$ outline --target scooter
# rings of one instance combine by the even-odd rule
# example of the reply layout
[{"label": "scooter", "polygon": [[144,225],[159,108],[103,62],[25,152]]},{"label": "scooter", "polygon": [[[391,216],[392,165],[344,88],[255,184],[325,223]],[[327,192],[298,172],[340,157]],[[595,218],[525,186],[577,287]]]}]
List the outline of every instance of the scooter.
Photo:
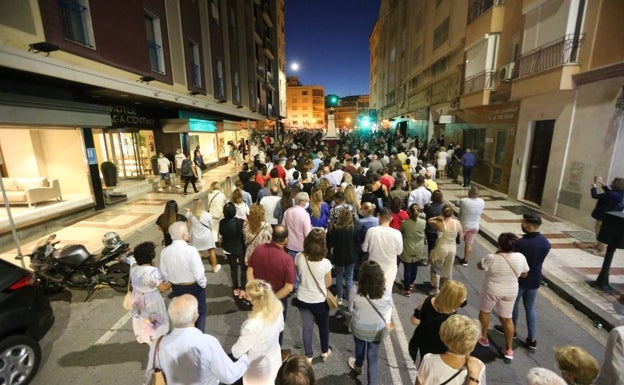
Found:
[{"label": "scooter", "polygon": [[89,299],[98,285],[105,284],[120,292],[126,292],[128,285],[130,267],[135,261],[128,243],[123,242],[116,232],[107,232],[102,239],[104,247],[100,255],[93,255],[82,245],[78,244],[68,245],[57,250],[56,245],[60,242],[55,240],[57,234],[52,234],[46,239],[39,242],[32,253],[26,256],[31,258],[30,266],[41,285],[47,292],[57,292],[67,287],[89,289],[85,301]]}]

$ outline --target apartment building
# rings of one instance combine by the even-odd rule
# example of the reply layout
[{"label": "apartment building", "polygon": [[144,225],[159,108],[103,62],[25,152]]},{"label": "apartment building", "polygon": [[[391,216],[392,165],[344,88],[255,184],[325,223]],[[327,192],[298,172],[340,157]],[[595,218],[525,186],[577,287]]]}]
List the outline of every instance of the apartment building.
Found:
[{"label": "apartment building", "polygon": [[[624,176],[624,142],[622,112],[624,105],[624,41],[613,37],[621,35],[624,5],[618,0],[475,0],[467,2],[456,0],[430,0],[422,2],[405,2],[383,0],[379,18],[369,40],[371,53],[371,103],[389,123],[385,127],[396,130],[405,117],[423,121],[425,138],[444,135],[445,145],[451,141],[472,147],[480,162],[472,175],[474,181],[510,195],[545,212],[557,215],[592,230],[593,222],[589,215],[595,204],[589,190],[593,176],[599,175],[608,180]],[[413,15],[408,23],[404,22],[403,14]],[[400,98],[404,89],[408,97]]]},{"label": "apartment building", "polygon": [[[332,106],[336,128],[338,130],[344,130],[349,131],[365,129],[370,129],[373,123],[371,116],[370,117],[369,95],[353,95],[349,96],[341,97],[337,106]],[[326,105],[325,111],[326,115],[330,113],[330,107]]]},{"label": "apartment building", "polygon": [[0,2],[0,149],[3,160],[2,174],[14,177],[44,176],[59,179],[65,194],[98,194],[100,187],[98,165],[107,159],[116,163],[121,178],[142,178],[153,171],[149,159],[159,151],[172,155],[179,146],[187,153],[199,146],[207,164],[217,163],[227,155],[226,142],[247,139],[252,128],[276,128],[285,115],[284,0],[204,0],[200,1],[138,0],[27,0]]},{"label": "apartment building", "polygon": [[285,128],[290,130],[303,129],[322,129],[326,128],[325,102],[325,94],[324,87],[315,85],[309,86],[302,85],[297,77],[290,75],[287,79],[287,91],[286,102],[287,110],[285,124]]}]

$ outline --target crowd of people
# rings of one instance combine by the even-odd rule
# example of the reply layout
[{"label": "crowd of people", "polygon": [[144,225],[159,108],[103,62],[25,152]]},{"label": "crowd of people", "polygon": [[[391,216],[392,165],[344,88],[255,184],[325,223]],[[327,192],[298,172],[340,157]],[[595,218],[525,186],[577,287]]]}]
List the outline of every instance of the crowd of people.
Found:
[{"label": "crowd of people", "polygon": [[[229,197],[219,189],[219,182],[213,182],[206,202],[196,198],[185,216],[178,213],[176,201],[169,201],[157,223],[164,236],[159,269],[151,265],[156,252],[154,243],[140,244],[135,250],[137,264],[132,270],[134,330],[138,342],[151,344],[149,362],[157,362],[170,383],[231,383],[241,377],[244,384],[314,384],[314,327],[318,328],[321,362],[329,360],[332,354],[329,329],[329,288],[334,284],[339,309],[350,313],[355,355],[346,362],[353,375],[360,375],[366,366],[368,384],[378,384],[378,354],[382,341],[392,329],[393,287],[399,285],[400,293],[409,297],[415,289],[418,268],[430,269],[428,295],[415,310],[411,321],[416,327],[410,342],[410,355],[419,365],[417,384],[486,384],[486,365],[470,355],[478,344],[487,348],[490,314],[495,307],[501,323],[493,328],[506,337],[500,353],[507,363],[513,362],[513,342],[521,301],[525,310],[528,333],[523,347],[537,349],[535,298],[541,281],[541,269],[551,245],[538,231],[542,221],[535,212],[522,216],[522,238],[510,233],[499,234],[497,252],[480,257],[476,267],[485,271],[477,319],[456,313],[466,302],[467,288],[452,276],[456,266],[468,267],[485,204],[469,177],[477,162],[470,148],[434,138],[428,143],[380,132],[370,137],[345,135],[330,149],[313,133],[285,135],[278,147],[268,138],[252,140],[248,148],[232,148],[232,157],[249,155],[249,162],[242,162],[237,186]],[[220,270],[215,251],[218,244],[230,263],[232,297],[247,302],[252,308],[229,357],[216,339],[204,333],[206,313],[205,289],[207,280],[201,258],[208,258],[214,274]],[[570,384],[590,384],[598,374],[598,365],[583,348],[569,346],[556,349],[561,376],[539,367],[527,373],[528,384],[547,384],[544,379],[557,378]],[[293,354],[282,346],[288,304],[297,308],[301,318],[303,354]],[[460,179],[468,195],[453,203],[444,200],[443,185]],[[160,292],[169,290],[174,294],[168,313]],[[400,284],[396,279],[401,263],[404,273]],[[463,251],[457,248],[463,239]]]}]

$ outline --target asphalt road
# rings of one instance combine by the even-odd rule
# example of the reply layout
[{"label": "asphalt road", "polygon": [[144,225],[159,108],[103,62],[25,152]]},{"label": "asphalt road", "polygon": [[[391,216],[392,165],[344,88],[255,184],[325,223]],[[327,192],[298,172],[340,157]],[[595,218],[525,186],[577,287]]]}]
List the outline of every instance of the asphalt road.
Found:
[{"label": "asphalt road", "polygon": [[[148,346],[138,344],[133,337],[130,315],[122,309],[123,294],[108,288],[101,288],[85,303],[86,291],[68,290],[51,297],[56,317],[56,323],[42,341],[43,358],[39,373],[33,381],[33,385],[98,384],[141,384],[146,366]],[[590,320],[544,286],[537,299],[538,319],[538,347],[535,352],[517,346],[513,363],[506,365],[493,349],[503,343],[503,337],[492,330],[496,320],[493,315],[490,327],[491,349],[477,347],[475,354],[487,363],[487,379],[489,384],[526,384],[525,375],[529,368],[540,366],[555,369],[553,346],[578,345],[584,347],[602,364],[607,334],[604,330],[596,329]],[[395,286],[395,309],[393,319],[396,328],[385,341],[380,353],[379,384],[414,384],[416,371],[407,353],[407,345],[414,329],[409,320],[414,308],[425,298],[425,293],[417,291],[408,298],[402,295]],[[208,310],[207,332],[217,337],[227,351],[238,338],[240,326],[247,316],[245,304],[231,299],[229,283],[229,268],[221,257],[224,268],[218,273],[207,272],[209,284],[207,288]],[[353,338],[348,332],[348,316],[336,311],[330,318],[330,342],[334,353],[324,364],[319,357],[320,344],[315,336],[315,358],[313,362],[318,384],[337,384],[366,383],[365,373],[356,378],[351,376],[346,365],[347,358],[353,354]],[[479,291],[484,273],[476,268],[477,257],[482,256],[494,248],[482,238],[478,236],[469,268],[455,265],[454,278],[463,282],[468,288],[468,306],[461,309],[459,313],[478,318]],[[299,312],[295,307],[288,307],[284,345],[295,353],[303,352]],[[128,240],[132,245],[148,240],[160,243],[160,234],[155,230]],[[416,286],[428,280],[429,268],[420,267]],[[522,311],[517,332],[521,339],[526,338],[526,325]],[[399,268],[398,282],[402,276],[402,268]]]}]

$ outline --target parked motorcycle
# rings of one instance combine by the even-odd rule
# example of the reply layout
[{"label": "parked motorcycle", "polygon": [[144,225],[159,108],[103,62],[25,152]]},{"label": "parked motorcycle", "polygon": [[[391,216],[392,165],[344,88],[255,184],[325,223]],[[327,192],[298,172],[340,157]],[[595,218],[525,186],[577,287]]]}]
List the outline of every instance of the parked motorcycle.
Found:
[{"label": "parked motorcycle", "polygon": [[30,266],[41,285],[48,291],[52,292],[61,290],[67,287],[88,289],[87,299],[91,296],[97,285],[106,284],[115,290],[124,293],[128,287],[130,267],[135,261],[128,243],[124,243],[118,234],[114,232],[108,232],[103,236],[102,241],[104,248],[100,255],[93,255],[82,245],[78,244],[68,245],[57,250],[56,246],[60,241],[55,241],[56,235],[51,235],[36,246],[32,254],[27,255],[31,260]]}]

